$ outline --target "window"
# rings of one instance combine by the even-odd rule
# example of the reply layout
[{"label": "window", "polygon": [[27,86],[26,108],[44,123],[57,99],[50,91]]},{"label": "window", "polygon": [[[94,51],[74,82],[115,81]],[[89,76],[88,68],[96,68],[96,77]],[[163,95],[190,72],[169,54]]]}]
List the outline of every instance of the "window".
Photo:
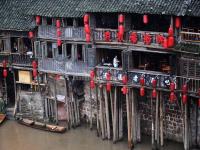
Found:
[{"label": "window", "polygon": [[78,43],[77,48],[77,60],[82,61],[84,60],[83,52],[83,48],[81,44],[80,46]]},{"label": "window", "polygon": [[68,58],[66,59],[71,59],[72,55],[72,45],[70,44],[63,44],[63,49],[64,57]]},{"label": "window", "polygon": [[51,42],[47,42],[47,58],[53,58],[53,54],[52,43]]},{"label": "window", "polygon": [[67,21],[67,26],[73,26],[73,19],[72,18],[68,18]]},{"label": "window", "polygon": [[83,19],[81,18],[79,18],[77,19],[78,27],[83,27],[84,25]]},{"label": "window", "polygon": [[47,25],[52,25],[52,22],[53,24],[52,18],[47,17],[46,19]]},{"label": "window", "polygon": [[5,42],[3,39],[0,39],[0,52],[3,52],[5,49],[5,44],[4,46]]}]

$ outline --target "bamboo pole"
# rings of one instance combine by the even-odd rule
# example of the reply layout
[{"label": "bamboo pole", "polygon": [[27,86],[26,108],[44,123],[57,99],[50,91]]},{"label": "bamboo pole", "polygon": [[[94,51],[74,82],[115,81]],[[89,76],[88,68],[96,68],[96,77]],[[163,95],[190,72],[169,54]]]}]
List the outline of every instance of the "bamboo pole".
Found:
[{"label": "bamboo pole", "polygon": [[163,146],[164,146],[164,142],[163,131],[163,96],[162,98],[163,95],[161,91],[160,93],[160,145]]},{"label": "bamboo pole", "polygon": [[106,119],[107,132],[107,136],[109,140],[111,139],[110,130],[110,124],[109,111],[108,98],[108,91],[107,93],[106,88],[104,88],[105,98],[105,105]]}]

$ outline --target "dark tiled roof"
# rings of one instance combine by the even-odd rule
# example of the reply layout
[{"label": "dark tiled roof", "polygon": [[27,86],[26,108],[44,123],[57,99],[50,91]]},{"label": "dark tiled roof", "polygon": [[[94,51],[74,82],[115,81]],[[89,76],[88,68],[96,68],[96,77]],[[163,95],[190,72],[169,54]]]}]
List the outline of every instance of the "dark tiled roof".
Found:
[{"label": "dark tiled roof", "polygon": [[[194,15],[198,13],[196,12],[200,12],[200,8],[199,10],[200,5],[200,1],[198,0],[82,0],[79,4],[77,8],[77,10],[85,12],[125,12],[130,13],[149,14],[163,14],[170,15],[183,16],[188,14],[189,15]],[[192,9],[191,13],[187,13],[190,7]]]},{"label": "dark tiled roof", "polygon": [[82,17],[84,12],[76,11],[76,7],[77,7],[81,0],[34,0],[30,6],[31,6],[30,10],[27,13],[30,15],[36,15],[50,17]]},{"label": "dark tiled roof", "polygon": [[196,16],[200,17],[200,0],[191,0],[191,3],[187,11],[187,15],[192,16]]},{"label": "dark tiled roof", "polygon": [[34,24],[32,22],[32,17],[28,16],[23,13],[29,8],[28,6],[31,1],[34,1],[32,0],[1,0],[0,5],[0,29],[3,30],[12,30],[27,31],[34,28]]}]

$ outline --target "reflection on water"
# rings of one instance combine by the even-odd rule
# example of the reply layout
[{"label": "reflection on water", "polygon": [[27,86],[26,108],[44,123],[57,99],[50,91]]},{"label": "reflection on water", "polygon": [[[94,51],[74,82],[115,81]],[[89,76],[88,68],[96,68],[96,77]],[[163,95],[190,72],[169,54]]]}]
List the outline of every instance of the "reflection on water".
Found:
[{"label": "reflection on water", "polygon": [[[105,140],[105,141],[102,140],[96,136],[96,132],[94,131],[91,132],[88,128],[82,127],[76,128],[74,131],[73,129],[63,134],[51,133],[39,130],[34,129],[21,125],[16,122],[12,121],[7,121],[1,126],[0,127],[0,150],[128,150],[126,140],[118,143],[114,144],[110,141]],[[151,139],[149,136],[148,138],[136,147],[134,150],[148,150],[152,149],[150,143]],[[177,150],[181,150],[183,149],[182,144],[172,143],[167,143],[167,148],[166,146],[165,150],[171,150],[175,149]]]}]

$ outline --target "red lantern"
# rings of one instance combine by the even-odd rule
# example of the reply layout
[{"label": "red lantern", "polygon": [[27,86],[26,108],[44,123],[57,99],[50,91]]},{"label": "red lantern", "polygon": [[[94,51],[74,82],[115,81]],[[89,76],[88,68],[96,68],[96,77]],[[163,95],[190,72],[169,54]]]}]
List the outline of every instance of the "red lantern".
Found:
[{"label": "red lantern", "polygon": [[33,76],[34,78],[37,77],[37,69],[33,69]]},{"label": "red lantern", "polygon": [[164,37],[161,35],[156,35],[156,42],[159,44],[163,44],[164,41]]},{"label": "red lantern", "polygon": [[170,95],[170,101],[172,104],[175,100],[175,96],[174,92],[171,92]]},{"label": "red lantern", "polygon": [[57,39],[57,45],[60,46],[62,45],[62,43],[61,39]]},{"label": "red lantern", "polygon": [[175,24],[176,28],[180,28],[181,26],[181,21],[180,17],[176,17],[175,22]]},{"label": "red lantern", "polygon": [[61,21],[60,20],[56,20],[56,27],[59,28],[61,27]]},{"label": "red lantern", "polygon": [[29,31],[28,35],[31,40],[34,36],[33,32],[31,31]]},{"label": "red lantern", "polygon": [[168,36],[174,36],[174,31],[172,27],[170,26],[168,30]]},{"label": "red lantern", "polygon": [[123,75],[122,78],[122,80],[123,84],[127,84],[128,80],[128,79],[127,75]]},{"label": "red lantern", "polygon": [[118,19],[119,23],[124,23],[124,15],[122,14],[119,15],[119,21]]},{"label": "red lantern", "polygon": [[86,34],[86,42],[88,42],[89,44],[90,40],[90,34]]},{"label": "red lantern", "polygon": [[145,82],[145,80],[143,76],[141,77],[140,78],[140,85],[143,86],[144,86]]},{"label": "red lantern", "polygon": [[144,24],[148,24],[148,15],[143,15],[143,22]]},{"label": "red lantern", "polygon": [[170,90],[173,91],[175,90],[175,84],[176,83],[172,82],[170,84]]},{"label": "red lantern", "polygon": [[60,28],[57,28],[57,37],[60,37],[61,36],[61,32]]},{"label": "red lantern", "polygon": [[119,25],[118,29],[119,31],[119,35],[120,33],[123,37],[124,33],[124,26],[123,25]]},{"label": "red lantern", "polygon": [[128,92],[128,88],[124,86],[123,87],[121,90],[124,95],[126,95]]},{"label": "red lantern", "polygon": [[93,79],[94,79],[95,75],[95,74],[94,70],[91,70],[90,73],[90,78]]},{"label": "red lantern", "polygon": [[37,67],[37,63],[34,59],[34,61],[32,61],[32,66],[35,70]]},{"label": "red lantern", "polygon": [[143,96],[145,95],[145,91],[144,87],[141,87],[140,90],[140,96],[144,97]]},{"label": "red lantern", "polygon": [[107,81],[111,80],[111,76],[110,72],[107,72],[106,75],[106,80],[109,80]]},{"label": "red lantern", "polygon": [[182,100],[183,104],[186,104],[188,99],[187,95],[185,94],[182,95]]},{"label": "red lantern", "polygon": [[41,20],[40,16],[36,16],[36,24],[39,25],[40,25],[40,20]]},{"label": "red lantern", "polygon": [[185,95],[188,91],[188,89],[187,84],[184,84],[182,88],[183,95],[184,93]]},{"label": "red lantern", "polygon": [[163,43],[163,47],[165,48],[168,48],[168,40],[165,36]]},{"label": "red lantern", "polygon": [[118,42],[123,42],[123,36],[125,35],[123,35],[118,32],[117,34]]},{"label": "red lantern", "polygon": [[85,24],[84,29],[85,29],[85,33],[88,34],[90,34],[90,26],[87,24]]},{"label": "red lantern", "polygon": [[95,84],[94,80],[91,80],[90,83],[90,88],[93,89],[95,88]]},{"label": "red lantern", "polygon": [[174,45],[174,37],[172,36],[170,37],[168,37],[168,44],[167,42],[168,47],[173,47]]},{"label": "red lantern", "polygon": [[149,45],[151,44],[152,39],[150,34],[144,34],[143,38],[144,44]]},{"label": "red lantern", "polygon": [[2,65],[3,63],[3,68],[6,68],[7,67],[7,63],[6,60],[3,60]]},{"label": "red lantern", "polygon": [[138,40],[137,33],[136,32],[132,32],[130,35],[130,39],[131,43],[136,44]]},{"label": "red lantern", "polygon": [[152,94],[152,98],[156,98],[157,94],[156,89],[153,89]]},{"label": "red lantern", "polygon": [[3,69],[3,77],[6,78],[8,74],[7,69]]},{"label": "red lantern", "polygon": [[109,82],[108,81],[106,85],[106,89],[109,93],[111,90],[111,83]]},{"label": "red lantern", "polygon": [[152,86],[155,88],[157,84],[157,80],[155,79],[153,79],[152,82]]},{"label": "red lantern", "polygon": [[84,17],[84,24],[89,24],[89,14],[85,14]]},{"label": "red lantern", "polygon": [[111,36],[110,32],[109,31],[105,31],[107,32],[104,32],[104,38],[106,42],[110,42]]}]

